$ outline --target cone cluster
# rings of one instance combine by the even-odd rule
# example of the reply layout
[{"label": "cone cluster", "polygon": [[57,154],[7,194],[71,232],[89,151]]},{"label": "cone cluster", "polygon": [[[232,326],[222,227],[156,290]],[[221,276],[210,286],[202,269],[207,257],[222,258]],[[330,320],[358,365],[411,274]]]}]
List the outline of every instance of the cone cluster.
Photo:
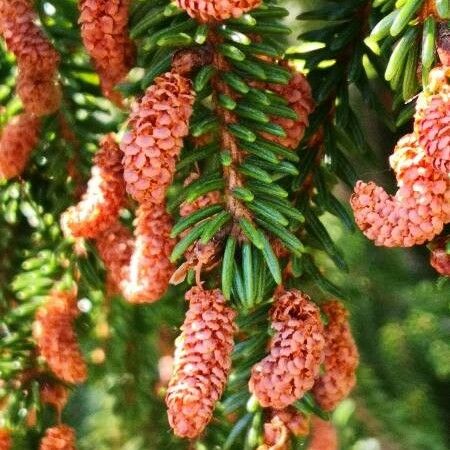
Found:
[{"label": "cone cluster", "polygon": [[47,429],[45,435],[42,439],[40,445],[39,450],[76,450],[75,441],[75,434],[74,430],[70,427],[66,425],[60,425]]}]

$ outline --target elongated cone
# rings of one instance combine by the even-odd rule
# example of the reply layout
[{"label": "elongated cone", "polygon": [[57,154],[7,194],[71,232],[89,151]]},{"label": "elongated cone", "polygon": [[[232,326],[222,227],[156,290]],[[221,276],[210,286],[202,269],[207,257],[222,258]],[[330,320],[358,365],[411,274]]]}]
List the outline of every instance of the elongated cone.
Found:
[{"label": "elongated cone", "polygon": [[28,114],[22,114],[13,118],[5,127],[2,131],[0,139],[0,179],[10,179],[20,175],[24,170],[32,151],[37,145],[39,140],[40,120]]},{"label": "elongated cone", "polygon": [[233,335],[235,331],[234,317],[235,313],[226,303],[222,293],[218,290],[207,291],[199,287],[193,287],[187,292],[186,296],[189,306],[184,323],[181,328],[182,332],[176,341],[174,369],[167,393],[166,400],[168,411],[169,422],[176,435],[183,437],[194,438],[200,435],[212,417],[215,404],[222,395],[231,366],[231,354],[233,347]]},{"label": "elongated cone", "polygon": [[256,396],[263,407],[271,407],[275,409],[282,409],[290,405],[312,388],[315,380],[319,374],[320,366],[323,360],[324,343],[323,328],[318,307],[312,302],[308,296],[297,290],[278,292],[270,314],[275,335],[270,345],[270,354],[253,367],[249,384],[250,391]]},{"label": "elongated cone", "polygon": [[93,238],[106,230],[115,222],[125,198],[125,184],[123,178],[122,155],[118,146],[110,134],[101,141],[100,148],[94,158],[94,164],[92,168],[87,190],[78,204],[69,208],[61,217],[61,224],[65,235],[74,237]]},{"label": "elongated cone", "polygon": [[279,84],[267,84],[266,88],[286,99],[289,107],[295,111],[297,115],[297,119],[293,119],[278,117],[272,117],[272,122],[281,126],[286,133],[286,137],[278,137],[268,133],[262,133],[263,137],[270,141],[274,142],[291,149],[296,149],[303,137],[306,129],[309,123],[309,116],[314,108],[314,102],[312,97],[311,88],[305,76],[291,68],[292,73],[292,77],[287,85]]},{"label": "elongated cone", "polygon": [[33,328],[33,337],[35,338],[40,355],[45,359],[49,367],[56,376],[62,380],[69,383],[80,383],[86,380],[87,374],[87,368],[80,350],[74,328],[74,321],[77,315],[76,294],[76,290],[68,291],[53,290],[45,303],[37,312]]},{"label": "elongated cone", "polygon": [[238,18],[245,13],[260,6],[262,0],[177,0],[177,5],[188,13],[192,17],[201,22],[220,22],[232,18]]},{"label": "elongated cone", "polygon": [[317,417],[313,417],[312,422],[312,432],[309,444],[307,450],[338,450],[338,438],[336,430],[331,422],[323,420]]},{"label": "elongated cone", "polygon": [[428,89],[426,89],[419,95],[416,106],[415,122],[415,126],[414,130],[418,137],[418,141],[420,145],[431,159],[434,167],[445,175],[450,176],[450,67],[440,67],[430,71],[430,81]]},{"label": "elongated cone", "polygon": [[37,116],[41,116],[52,113],[58,109],[61,98],[60,86],[57,81],[57,72],[59,60],[59,56],[45,35],[37,24],[37,15],[33,8],[33,2],[29,0],[0,0],[0,31],[7,44],[8,49],[16,55],[19,72],[17,90],[27,112]]},{"label": "elongated cone", "polygon": [[79,0],[81,35],[86,50],[93,60],[95,67],[100,79],[103,94],[117,104],[121,105],[121,95],[113,89],[119,82],[123,80],[133,65],[134,57],[134,48],[128,33],[128,12],[131,0]]},{"label": "elongated cone", "polygon": [[74,430],[70,427],[66,425],[60,425],[47,429],[45,435],[42,439],[40,445],[39,450],[76,450],[75,441],[75,434]]},{"label": "elongated cone", "polygon": [[433,268],[441,275],[450,277],[450,252],[448,248],[450,241],[450,236],[438,239],[431,244],[431,252],[430,263]]},{"label": "elongated cone", "polygon": [[156,79],[154,84],[147,89],[146,93],[139,102],[134,105],[129,119],[129,131],[125,134],[121,143],[121,148],[123,152],[124,176],[127,186],[127,191],[140,203],[152,203],[162,205],[165,201],[166,191],[173,179],[176,163],[183,144],[183,138],[188,134],[189,124],[194,98],[191,88],[191,80],[174,73],[168,72]]},{"label": "elongated cone", "polygon": [[165,205],[143,205],[138,207],[135,225],[135,243],[128,270],[128,276],[124,284],[123,293],[126,299],[133,303],[150,303],[160,299],[167,289],[174,268],[169,258],[176,241],[170,237],[172,225],[171,217],[165,210]]},{"label": "elongated cone", "polygon": [[430,159],[418,144],[414,135],[405,135],[398,143],[391,160],[391,164],[397,174],[398,190],[394,196],[387,194],[384,189],[372,182],[366,183],[359,181],[356,186],[351,201],[357,225],[369,239],[374,240],[375,244],[390,247],[408,247],[426,242],[432,239],[442,231],[445,224],[450,222],[450,177],[435,169]]},{"label": "elongated cone", "polygon": [[322,306],[322,312],[326,314],[328,318],[328,323],[325,329],[325,356],[323,365],[324,372],[315,383],[313,390],[314,395],[317,402],[322,409],[326,411],[331,411],[348,395],[355,385],[356,381],[356,370],[359,361],[359,357],[355,342],[352,336],[348,319],[348,313],[344,306],[339,301],[331,301]]},{"label": "elongated cone", "polygon": [[0,450],[10,450],[12,447],[12,441],[10,433],[7,429],[3,428],[0,428]]},{"label": "elongated cone", "polygon": [[109,228],[98,235],[95,241],[97,250],[107,272],[107,280],[108,290],[111,294],[120,292],[124,284],[128,274],[128,270],[132,253],[134,248],[134,242],[132,234],[128,228],[127,228],[118,221],[116,221]]}]

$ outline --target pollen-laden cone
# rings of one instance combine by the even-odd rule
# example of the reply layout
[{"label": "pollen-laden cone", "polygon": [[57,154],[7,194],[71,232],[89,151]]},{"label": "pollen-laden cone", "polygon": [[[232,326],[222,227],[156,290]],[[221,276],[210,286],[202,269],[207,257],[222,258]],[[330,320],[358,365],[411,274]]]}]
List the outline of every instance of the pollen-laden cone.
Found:
[{"label": "pollen-laden cone", "polygon": [[348,313],[344,306],[339,301],[329,301],[322,307],[322,311],[328,318],[328,323],[325,329],[325,343],[324,372],[315,383],[313,390],[316,401],[321,408],[326,411],[331,411],[350,393],[356,382],[356,370],[359,361],[359,357],[355,342],[352,336],[348,319]]},{"label": "pollen-laden cone", "polygon": [[134,242],[132,234],[128,228],[116,220],[112,225],[97,236],[95,242],[98,253],[104,265],[107,272],[107,282],[108,292],[111,294],[120,292],[125,282],[128,272],[128,268],[134,247]]},{"label": "pollen-laden cone", "polygon": [[414,135],[408,135],[399,140],[391,160],[391,165],[397,173],[398,190],[394,196],[387,194],[385,190],[372,182],[366,183],[359,181],[351,198],[351,203],[354,213],[356,223],[366,236],[378,245],[390,247],[408,247],[426,242],[432,239],[441,232],[445,224],[450,221],[450,180],[447,175],[435,169],[423,149],[418,145]]},{"label": "pollen-laden cone", "polygon": [[53,373],[62,380],[69,383],[80,383],[86,380],[87,374],[87,368],[80,350],[74,328],[74,321],[78,312],[76,302],[76,290],[69,291],[53,290],[46,302],[37,312],[33,328],[33,335],[36,341],[39,353],[45,360]]},{"label": "pollen-laden cone", "polygon": [[207,0],[177,0],[177,5],[188,13],[192,17],[201,22],[220,22],[232,18],[238,18],[245,13],[260,6],[263,0]]},{"label": "pollen-laden cone", "polygon": [[269,419],[264,425],[264,443],[258,447],[258,450],[290,450],[290,434],[299,437],[307,436],[309,432],[309,419],[304,414],[297,412],[292,406],[279,411],[273,410],[271,411]]},{"label": "pollen-laden cone", "polygon": [[75,434],[74,430],[70,427],[66,425],[60,425],[47,429],[45,435],[42,439],[40,445],[39,450],[76,450],[75,439]]},{"label": "pollen-laden cone", "polygon": [[437,239],[431,245],[431,250],[430,263],[433,268],[441,275],[445,276],[450,277],[450,252],[448,249],[450,241],[450,236],[445,237]]},{"label": "pollen-laden cone", "polygon": [[29,0],[0,0],[0,31],[6,42],[8,49],[16,55],[19,71],[17,90],[27,112],[39,116],[53,113],[59,106],[61,98],[60,86],[57,82],[57,70],[59,62],[59,56],[45,35],[36,23],[37,15],[33,9],[33,2]]},{"label": "pollen-laden cone", "polygon": [[7,429],[3,428],[0,428],[0,450],[10,450],[12,447],[12,441],[10,433]]},{"label": "pollen-laden cone", "polygon": [[450,175],[450,67],[439,67],[431,71],[430,76],[430,93],[427,89],[419,95],[416,106],[415,123],[415,132],[418,137],[418,142],[432,160],[434,167],[442,172],[446,175]]},{"label": "pollen-laden cone", "polygon": [[51,405],[60,413],[64,408],[67,402],[68,398],[68,391],[66,387],[60,383],[52,382],[44,382],[40,388],[40,398],[42,403]]},{"label": "pollen-laden cone", "polygon": [[114,223],[125,198],[125,184],[123,180],[122,154],[112,135],[108,135],[101,141],[100,148],[95,156],[87,191],[78,204],[69,208],[61,217],[61,224],[65,235],[74,237],[93,238],[107,229]]},{"label": "pollen-laden cone", "polygon": [[325,421],[317,417],[313,417],[312,424],[312,431],[311,436],[307,450],[338,450],[338,439],[337,432],[332,423],[328,421]]},{"label": "pollen-laden cone", "polygon": [[183,326],[181,335],[177,338],[174,359],[174,369],[167,393],[166,400],[168,411],[169,422],[176,435],[181,437],[194,438],[200,434],[212,418],[214,406],[222,395],[231,366],[231,354],[233,347],[233,335],[235,331],[235,312],[226,305],[224,297],[219,290],[208,291],[198,287],[193,287],[187,292],[186,296],[189,306]]},{"label": "pollen-laden cone", "polygon": [[137,211],[134,233],[135,237],[134,250],[131,256],[127,278],[123,287],[123,294],[130,303],[150,303],[160,299],[167,289],[174,268],[169,258],[176,241],[170,237],[172,222],[170,215],[165,211],[165,205],[151,205],[140,205]]},{"label": "pollen-laden cone", "polygon": [[10,179],[20,175],[24,170],[32,150],[37,146],[39,139],[40,125],[41,123],[39,119],[28,114],[24,113],[13,118],[5,127],[1,132],[0,143],[0,178],[6,179]]},{"label": "pollen-laden cone", "polygon": [[127,191],[140,203],[151,203],[160,205],[164,203],[166,190],[171,183],[174,175],[176,162],[182,147],[184,137],[188,134],[189,124],[194,98],[191,88],[191,82],[186,78],[174,73],[168,72],[156,79],[154,84],[147,89],[146,93],[139,102],[134,105],[129,120],[129,130],[124,136],[121,143],[121,149],[124,154],[124,176],[127,186]]},{"label": "pollen-laden cone", "polygon": [[270,354],[253,367],[249,384],[250,391],[256,396],[263,407],[271,407],[275,409],[281,409],[285,408],[301,397],[312,388],[315,380],[318,376],[323,357],[324,343],[323,328],[318,307],[312,302],[308,296],[297,290],[278,292],[270,314],[275,335],[270,343]]},{"label": "pollen-laden cone", "polygon": [[297,115],[297,119],[293,119],[277,117],[272,117],[271,121],[276,124],[280,125],[284,129],[286,137],[279,137],[269,133],[261,133],[263,137],[270,141],[277,143],[291,149],[296,149],[303,137],[306,129],[309,123],[309,116],[314,108],[314,102],[312,97],[311,88],[305,76],[291,68],[292,73],[292,77],[287,85],[277,84],[266,84],[266,88],[286,99],[289,107],[293,109]]},{"label": "pollen-laden cone", "polygon": [[134,48],[128,33],[128,13],[130,0],[79,0],[80,15],[79,20],[83,42],[88,53],[93,60],[100,79],[103,94],[115,103],[121,105],[121,98],[119,92],[114,91],[114,87],[123,80],[133,65],[134,55]]},{"label": "pollen-laden cone", "polygon": [[[193,202],[183,202],[180,206],[180,216],[183,217],[189,216],[191,214],[202,208],[220,203],[222,200],[222,194],[218,191],[211,191],[206,194],[199,197]],[[185,187],[190,185],[193,182],[199,178],[199,174],[196,172],[192,172],[186,179],[184,183]]]}]

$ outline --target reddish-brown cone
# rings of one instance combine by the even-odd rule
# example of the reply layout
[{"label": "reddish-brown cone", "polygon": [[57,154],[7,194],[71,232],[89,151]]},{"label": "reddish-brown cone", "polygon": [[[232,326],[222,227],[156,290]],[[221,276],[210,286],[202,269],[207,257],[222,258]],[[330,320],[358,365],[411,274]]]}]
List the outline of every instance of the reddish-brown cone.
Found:
[{"label": "reddish-brown cone", "polygon": [[74,430],[70,427],[66,425],[60,425],[47,429],[45,435],[42,439],[40,445],[39,450],[76,450],[75,441],[75,434]]},{"label": "reddish-brown cone", "polygon": [[22,114],[13,118],[5,127],[1,132],[0,143],[0,179],[9,179],[21,175],[27,163],[31,153],[38,143],[39,139],[40,124],[40,120],[28,114]]},{"label": "reddish-brown cone", "polygon": [[309,116],[314,108],[314,102],[312,97],[311,88],[305,76],[291,69],[292,73],[292,77],[287,85],[279,84],[267,84],[266,88],[270,90],[284,98],[288,101],[288,106],[294,110],[297,114],[297,119],[292,119],[277,117],[272,117],[272,122],[281,126],[286,133],[286,137],[278,137],[268,133],[262,133],[263,137],[270,141],[277,143],[291,149],[296,149],[303,137],[306,129],[309,123]]},{"label": "reddish-brown cone", "polygon": [[323,360],[324,341],[323,328],[318,307],[312,302],[308,296],[296,290],[277,293],[271,312],[272,327],[276,333],[270,345],[270,354],[252,368],[252,372],[249,384],[250,391],[256,396],[263,407],[271,407],[275,409],[282,409],[290,405],[312,388],[315,380],[319,374],[320,366]]},{"label": "reddish-brown cone", "polygon": [[11,436],[9,430],[8,430],[4,428],[0,428],[0,450],[10,450],[12,447],[12,441]]},{"label": "reddish-brown cone", "polygon": [[450,236],[438,239],[431,244],[431,250],[430,263],[433,268],[441,275],[450,277],[450,252],[448,248],[450,241]]},{"label": "reddish-brown cone", "polygon": [[336,430],[331,422],[323,420],[319,418],[314,416],[312,420],[312,432],[309,444],[307,450],[338,450],[338,438]]},{"label": "reddish-brown cone", "polygon": [[150,303],[159,299],[164,294],[168,287],[170,278],[175,269],[169,259],[176,241],[170,237],[172,225],[171,217],[165,210],[165,206],[149,205],[143,205],[138,207],[135,223],[135,243],[128,270],[128,276],[123,287],[123,293],[126,299],[133,303]]},{"label": "reddish-brown cone", "polygon": [[61,93],[57,78],[57,72],[59,60],[58,54],[37,24],[37,15],[33,9],[33,2],[29,0],[0,0],[0,31],[7,44],[8,49],[16,55],[19,72],[17,90],[27,112],[39,116],[53,113],[58,109],[61,98]]},{"label": "reddish-brown cone", "polygon": [[160,205],[164,203],[166,191],[172,181],[175,171],[175,167],[183,142],[183,138],[187,136],[194,98],[191,88],[190,80],[178,74],[168,72],[156,79],[154,84],[147,89],[146,93],[139,102],[134,105],[129,119],[129,131],[125,134],[121,143],[121,148],[123,152],[124,176],[127,186],[127,191],[140,203],[151,203]]},{"label": "reddish-brown cone", "polygon": [[115,221],[125,198],[125,184],[123,180],[122,155],[118,146],[110,134],[101,141],[100,148],[94,158],[94,164],[92,168],[87,190],[78,204],[69,208],[61,217],[61,224],[65,235],[74,237],[93,238],[108,229]]},{"label": "reddish-brown cone", "polygon": [[126,279],[131,256],[134,248],[134,242],[132,234],[128,228],[123,225],[117,220],[106,230],[97,236],[95,241],[97,250],[107,272],[107,279],[108,291],[111,293],[119,293]]},{"label": "reddish-brown cone", "polygon": [[450,222],[450,178],[434,168],[430,158],[426,154],[418,145],[414,135],[406,135],[399,141],[391,158],[391,165],[396,172],[398,185],[398,190],[394,196],[387,194],[385,190],[372,182],[366,183],[358,180],[351,202],[356,222],[365,235],[377,245],[392,247],[408,247],[426,242],[432,239],[441,232],[445,224]]},{"label": "reddish-brown cone", "polygon": [[207,291],[199,287],[193,287],[186,293],[186,298],[189,302],[189,306],[184,323],[181,328],[182,332],[176,341],[174,369],[167,393],[166,400],[168,411],[169,422],[176,435],[182,437],[195,438],[201,433],[212,418],[214,406],[222,395],[231,365],[231,354],[233,347],[233,335],[235,331],[234,319],[236,314],[226,303],[222,293],[218,290]]},{"label": "reddish-brown cone", "polygon": [[326,314],[328,318],[328,323],[325,329],[325,343],[324,372],[316,382],[314,386],[313,391],[316,401],[323,410],[328,411],[332,410],[350,393],[356,382],[356,371],[359,361],[359,357],[355,342],[352,336],[348,319],[348,313],[344,306],[339,301],[331,301],[322,306],[322,312]]},{"label": "reddish-brown cone", "polygon": [[44,305],[38,310],[33,327],[33,334],[40,354],[46,361],[53,373],[62,380],[69,383],[80,383],[86,380],[87,374],[87,368],[79,348],[77,337],[74,330],[74,320],[77,315],[76,294],[76,290],[68,291],[53,290]]},{"label": "reddish-brown cone", "polygon": [[68,392],[67,388],[63,385],[59,383],[51,382],[46,382],[41,385],[40,392],[40,396],[42,403],[51,405],[60,413],[64,408],[67,402],[68,398]]},{"label": "reddish-brown cone", "polygon": [[103,94],[117,104],[121,105],[121,96],[114,88],[127,74],[133,65],[134,55],[134,48],[128,34],[128,12],[131,0],[79,0],[81,33],[84,45],[88,53],[94,61],[95,67],[100,79]]},{"label": "reddish-brown cone", "polygon": [[415,120],[415,132],[418,137],[418,142],[432,160],[434,167],[442,172],[446,175],[450,175],[450,68],[439,67],[431,71],[430,76],[430,85],[431,93],[426,90],[419,95],[417,102]]},{"label": "reddish-brown cone", "polygon": [[177,0],[177,5],[188,13],[192,17],[201,22],[220,22],[232,18],[238,18],[244,13],[256,8],[261,4],[262,0]]}]

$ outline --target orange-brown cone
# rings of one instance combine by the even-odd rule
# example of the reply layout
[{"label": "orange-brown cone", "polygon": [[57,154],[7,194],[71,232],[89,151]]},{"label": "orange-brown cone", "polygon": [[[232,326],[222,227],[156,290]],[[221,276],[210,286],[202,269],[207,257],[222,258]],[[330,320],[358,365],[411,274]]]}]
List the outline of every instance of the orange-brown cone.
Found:
[{"label": "orange-brown cone", "polygon": [[308,296],[296,290],[282,292],[277,294],[270,314],[275,335],[272,340],[269,355],[253,367],[249,384],[250,391],[256,396],[263,407],[271,407],[275,409],[282,409],[290,405],[312,388],[315,380],[319,374],[320,366],[323,360],[324,341],[323,328],[318,307],[312,302]]},{"label": "orange-brown cone", "polygon": [[328,316],[328,323],[325,329],[325,345],[324,372],[316,382],[314,386],[313,391],[316,401],[323,410],[328,411],[332,410],[350,393],[356,382],[356,371],[359,361],[359,357],[355,342],[352,336],[348,319],[348,313],[344,306],[339,301],[330,301],[323,306],[322,311]]},{"label": "orange-brown cone", "polygon": [[101,141],[100,148],[94,158],[94,164],[92,168],[87,190],[78,204],[69,208],[61,217],[62,228],[66,236],[93,238],[108,229],[115,221],[125,198],[125,184],[123,180],[122,155],[118,146],[110,134]]},{"label": "orange-brown cone", "polygon": [[187,292],[186,296],[189,306],[184,323],[181,328],[182,332],[176,341],[174,369],[167,393],[166,400],[168,411],[169,422],[176,435],[182,437],[195,438],[201,433],[212,418],[214,406],[222,395],[231,366],[231,354],[233,347],[233,335],[235,331],[234,317],[235,313],[226,303],[222,293],[218,290],[207,291],[199,287],[193,287]]},{"label": "orange-brown cone", "polygon": [[45,359],[50,369],[57,377],[66,382],[71,383],[80,383],[86,380],[87,374],[87,370],[86,365],[78,345],[77,337],[74,330],[74,321],[77,315],[76,294],[76,290],[68,291],[53,290],[44,305],[38,310],[33,327],[33,335],[36,341],[40,355]]},{"label": "orange-brown cone", "polygon": [[22,114],[13,118],[5,127],[1,132],[0,143],[0,179],[10,179],[20,175],[24,171],[30,155],[32,151],[37,145],[39,140],[40,120],[28,114]]},{"label": "orange-brown cone", "polygon": [[60,425],[47,429],[45,435],[42,439],[40,445],[39,450],[76,450],[75,441],[75,434],[74,430],[70,427],[66,425]]},{"label": "orange-brown cone", "polygon": [[9,430],[2,428],[0,428],[0,450],[10,450],[12,447],[12,441],[11,436]]},{"label": "orange-brown cone", "polygon": [[306,450],[338,450],[338,438],[336,430],[331,422],[325,421],[317,417],[313,417],[312,424],[312,432],[309,444]]}]

